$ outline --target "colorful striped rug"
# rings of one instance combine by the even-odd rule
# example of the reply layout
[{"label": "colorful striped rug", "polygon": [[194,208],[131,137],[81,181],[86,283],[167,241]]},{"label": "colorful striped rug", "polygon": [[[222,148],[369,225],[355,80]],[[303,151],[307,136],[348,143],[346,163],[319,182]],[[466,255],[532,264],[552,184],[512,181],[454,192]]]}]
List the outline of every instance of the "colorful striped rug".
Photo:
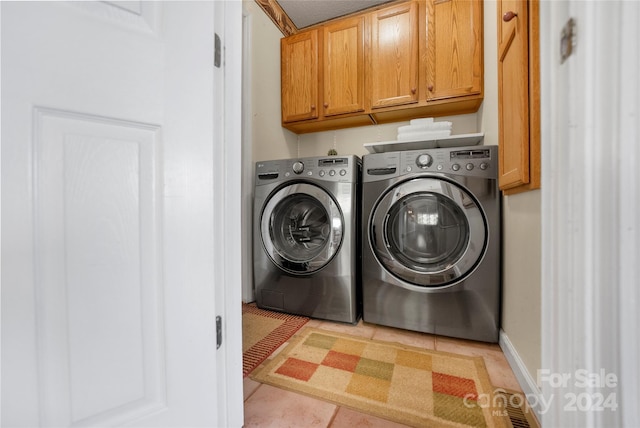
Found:
[{"label": "colorful striped rug", "polygon": [[309,318],[259,309],[253,304],[242,304],[243,337],[243,377],[245,377],[279,347],[284,343],[309,320]]},{"label": "colorful striped rug", "polygon": [[494,393],[482,358],[422,349],[401,344],[378,341],[307,327],[290,340],[287,347],[252,373],[251,378],[260,382],[309,395],[403,424],[419,427],[432,426],[471,427],[505,427],[510,426],[505,410],[495,405]]}]

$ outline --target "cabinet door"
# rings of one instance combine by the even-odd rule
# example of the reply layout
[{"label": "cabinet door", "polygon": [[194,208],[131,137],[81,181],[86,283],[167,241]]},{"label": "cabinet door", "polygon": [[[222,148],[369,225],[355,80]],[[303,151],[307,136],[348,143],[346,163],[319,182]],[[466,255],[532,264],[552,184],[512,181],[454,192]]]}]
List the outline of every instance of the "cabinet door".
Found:
[{"label": "cabinet door", "polygon": [[502,190],[507,189],[529,183],[529,72],[528,49],[528,22],[527,3],[523,1],[498,1],[498,41],[499,45],[498,50],[499,142],[499,185]]},{"label": "cabinet door", "polygon": [[440,99],[472,95],[481,95],[483,87],[483,33],[482,0],[427,0],[427,76],[426,80],[427,88],[427,100],[431,101]]},{"label": "cabinet door", "polygon": [[283,122],[288,122],[309,119],[314,119],[318,117],[318,30],[312,30],[281,39],[281,92],[282,118]]},{"label": "cabinet door", "polygon": [[323,41],[324,50],[323,73],[323,114],[326,116],[363,111],[364,107],[364,17],[360,16],[344,20],[325,26]]},{"label": "cabinet door", "polygon": [[397,6],[383,9],[371,14],[371,33],[369,70],[371,94],[371,108],[377,108],[413,103],[418,102],[418,44],[419,40],[418,25],[418,4],[414,2],[408,2]]}]

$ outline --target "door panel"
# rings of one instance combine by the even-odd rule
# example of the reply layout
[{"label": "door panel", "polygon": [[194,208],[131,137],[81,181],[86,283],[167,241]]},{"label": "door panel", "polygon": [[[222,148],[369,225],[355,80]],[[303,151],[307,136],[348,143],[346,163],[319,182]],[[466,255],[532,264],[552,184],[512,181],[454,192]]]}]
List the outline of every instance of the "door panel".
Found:
[{"label": "door panel", "polygon": [[[167,405],[163,391],[166,387],[164,355],[156,350],[165,347],[160,326],[165,322],[160,299],[162,295],[162,276],[158,244],[161,209],[156,192],[159,136],[159,127],[46,109],[37,108],[34,112],[34,169],[37,175],[34,209],[35,217],[35,297],[43,309],[38,315],[37,338],[43,419],[47,425],[92,424],[109,423],[115,419],[130,419],[163,409]],[[60,409],[71,409],[70,415]]]},{"label": "door panel", "polygon": [[214,131],[214,86],[212,58],[214,39],[214,5],[210,2],[5,2],[1,4],[2,60],[2,426],[219,426],[226,416],[228,402],[237,398],[217,393],[220,365],[224,373],[226,360],[217,356],[215,334],[217,271],[215,210],[223,196],[214,191],[214,171],[214,152],[221,143]]},{"label": "door panel", "polygon": [[418,36],[418,4],[414,2],[409,2],[396,6],[384,9],[371,14],[371,42],[370,53],[371,57],[369,69],[371,90],[371,108],[377,108],[414,103],[417,103],[419,41]]},{"label": "door panel", "polygon": [[318,38],[318,30],[310,30],[281,40],[281,60],[282,78],[281,82],[282,116],[283,122],[287,122],[318,118],[318,69],[319,65]]},{"label": "door panel", "polygon": [[[499,158],[500,170],[499,185],[502,190],[523,185],[530,182],[529,159],[529,79],[527,2],[522,1],[498,2],[499,29],[498,66],[499,110]],[[502,18],[507,11],[516,13],[517,17],[505,22]]]},{"label": "door panel", "polygon": [[329,24],[324,27],[323,83],[323,111],[325,116],[363,111],[364,107],[364,17],[355,17],[355,18],[342,20],[337,23]]},{"label": "door panel", "polygon": [[482,32],[483,25],[482,10],[482,2],[472,1],[431,0],[427,4],[428,20],[427,50],[428,54],[427,69],[427,99],[432,101],[454,97],[474,95],[481,95],[483,88],[483,66],[482,45],[483,41]]}]

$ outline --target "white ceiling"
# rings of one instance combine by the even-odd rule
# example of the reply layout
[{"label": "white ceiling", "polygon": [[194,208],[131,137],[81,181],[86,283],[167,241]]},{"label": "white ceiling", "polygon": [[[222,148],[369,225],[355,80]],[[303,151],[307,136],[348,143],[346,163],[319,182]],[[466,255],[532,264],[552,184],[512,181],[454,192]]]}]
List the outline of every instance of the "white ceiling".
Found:
[{"label": "white ceiling", "polygon": [[277,0],[277,2],[293,22],[299,30],[300,29],[325,21],[376,6],[392,0]]}]

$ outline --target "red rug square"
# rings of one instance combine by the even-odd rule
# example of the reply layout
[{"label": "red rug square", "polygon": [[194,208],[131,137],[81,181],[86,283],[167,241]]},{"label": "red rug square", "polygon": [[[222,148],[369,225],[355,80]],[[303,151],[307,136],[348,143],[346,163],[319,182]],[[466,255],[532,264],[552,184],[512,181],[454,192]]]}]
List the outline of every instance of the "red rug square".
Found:
[{"label": "red rug square", "polygon": [[346,354],[334,351],[329,351],[329,352],[324,359],[321,364],[327,366],[347,371],[351,373],[355,372],[355,370],[360,360],[360,356],[354,355]]},{"label": "red rug square", "polygon": [[470,399],[477,400],[477,392],[475,384],[473,380],[435,372],[432,372],[432,379],[433,391],[462,398],[468,397]]},{"label": "red rug square", "polygon": [[296,379],[304,381],[308,381],[315,372],[319,365],[317,364],[301,360],[294,358],[287,358],[283,365],[275,372],[280,374]]}]

